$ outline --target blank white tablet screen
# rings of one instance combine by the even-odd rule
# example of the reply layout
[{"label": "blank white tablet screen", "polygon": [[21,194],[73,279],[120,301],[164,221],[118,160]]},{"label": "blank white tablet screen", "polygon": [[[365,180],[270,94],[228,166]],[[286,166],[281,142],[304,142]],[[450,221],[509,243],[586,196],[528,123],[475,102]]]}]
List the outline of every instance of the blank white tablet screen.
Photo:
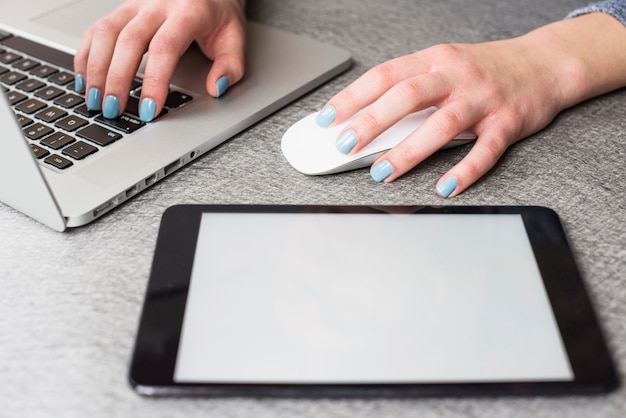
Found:
[{"label": "blank white tablet screen", "polygon": [[280,214],[206,213],[202,217],[174,375],[175,382],[274,383],[352,383],[501,382],[527,380],[571,380],[573,375],[521,217],[517,215],[424,214],[414,215],[360,214]]}]

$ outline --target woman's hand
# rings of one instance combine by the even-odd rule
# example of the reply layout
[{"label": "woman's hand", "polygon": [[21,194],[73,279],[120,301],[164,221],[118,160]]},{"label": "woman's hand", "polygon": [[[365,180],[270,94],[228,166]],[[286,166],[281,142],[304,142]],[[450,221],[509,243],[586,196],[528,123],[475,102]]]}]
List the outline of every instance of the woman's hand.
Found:
[{"label": "woman's hand", "polygon": [[102,110],[105,117],[116,118],[125,107],[131,85],[145,52],[148,52],[140,100],[140,119],[148,123],[160,112],[167,97],[169,84],[177,62],[193,41],[197,43],[205,55],[214,61],[206,81],[206,89],[213,97],[219,97],[227,88],[242,79],[244,71],[245,21],[243,0],[173,0],[165,1],[143,0],[129,0],[113,12],[94,23],[85,33],[75,56],[76,90],[86,92],[87,107],[92,110]]},{"label": "woman's hand", "polygon": [[454,196],[462,192],[492,168],[510,145],[544,128],[562,110],[586,99],[626,84],[626,47],[626,28],[617,20],[600,12],[547,25],[521,37],[488,43],[439,45],[377,65],[330,100],[318,118],[318,125],[325,126],[343,122],[360,110],[365,109],[338,135],[337,148],[346,154],[357,152],[407,114],[433,106],[439,108],[429,119],[399,144],[373,163],[370,172],[375,181],[391,182],[417,165],[463,131],[471,130],[479,137],[466,157],[441,177],[436,186],[437,192],[444,197]]}]

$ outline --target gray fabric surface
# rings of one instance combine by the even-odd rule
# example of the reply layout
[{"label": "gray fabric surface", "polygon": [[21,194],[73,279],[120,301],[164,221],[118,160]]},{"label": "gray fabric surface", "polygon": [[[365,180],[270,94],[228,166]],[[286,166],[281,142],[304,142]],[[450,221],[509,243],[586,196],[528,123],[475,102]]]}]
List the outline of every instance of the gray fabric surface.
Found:
[{"label": "gray fabric surface", "polygon": [[279,144],[282,133],[295,121],[322,106],[325,101],[368,68],[387,59],[441,42],[476,42],[517,35],[565,15],[585,1],[561,0],[552,1],[452,0],[422,1],[303,1],[251,0],[248,9],[250,18],[344,47],[352,52],[356,63],[349,71],[269,117],[95,223],[63,234],[54,232],[9,208],[0,204],[0,417],[245,417],[470,417],[611,417],[626,416],[626,387],[604,396],[546,398],[492,398],[392,400],[386,399],[338,400],[246,399],[142,399],[127,384],[127,371],[161,214],[168,206],[181,203],[411,204],[546,205],[560,214],[622,377],[626,366],[626,257],[625,196],[626,90],[622,90],[589,101],[561,114],[548,128],[511,148],[490,173],[459,197],[449,201],[438,198],[433,190],[438,177],[469,151],[466,147],[440,153],[392,184],[376,184],[365,170],[325,177],[306,177],[293,170],[281,156]]}]

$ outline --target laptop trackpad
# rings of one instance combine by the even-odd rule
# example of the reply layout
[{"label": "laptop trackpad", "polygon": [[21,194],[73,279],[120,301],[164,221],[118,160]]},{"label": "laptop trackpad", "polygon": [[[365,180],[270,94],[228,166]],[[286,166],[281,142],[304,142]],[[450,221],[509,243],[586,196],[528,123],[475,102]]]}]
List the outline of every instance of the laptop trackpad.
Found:
[{"label": "laptop trackpad", "polygon": [[52,7],[50,11],[40,14],[32,19],[33,22],[49,27],[57,31],[71,35],[79,39],[87,28],[100,17],[109,13],[123,3],[123,0],[108,0],[104,1],[98,0],[74,0],[60,6],[55,6],[54,2],[49,3]]}]

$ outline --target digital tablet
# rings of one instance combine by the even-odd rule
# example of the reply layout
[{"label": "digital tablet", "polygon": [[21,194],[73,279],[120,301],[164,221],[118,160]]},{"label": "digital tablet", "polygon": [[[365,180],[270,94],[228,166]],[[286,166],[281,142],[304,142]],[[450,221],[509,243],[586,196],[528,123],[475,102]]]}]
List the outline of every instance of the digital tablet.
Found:
[{"label": "digital tablet", "polygon": [[606,392],[616,388],[619,380],[557,213],[544,207],[273,206],[225,206],[183,205],[170,208],[163,215],[129,373],[132,387],[142,395],[328,397],[586,394]]}]

